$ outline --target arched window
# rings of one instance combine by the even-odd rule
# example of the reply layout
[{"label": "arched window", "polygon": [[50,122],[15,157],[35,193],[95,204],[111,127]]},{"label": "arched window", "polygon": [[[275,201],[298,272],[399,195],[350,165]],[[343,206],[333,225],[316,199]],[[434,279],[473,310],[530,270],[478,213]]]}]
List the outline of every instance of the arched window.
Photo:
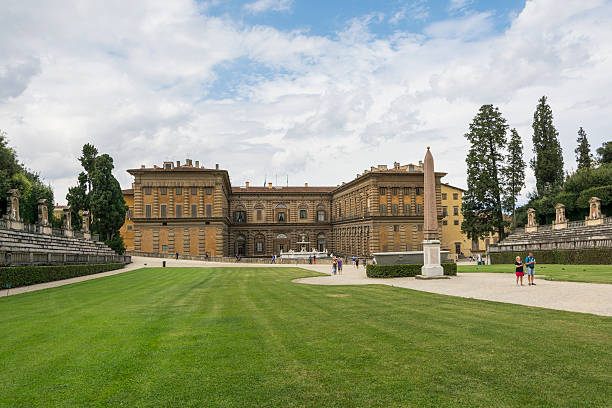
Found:
[{"label": "arched window", "polygon": [[276,238],[279,239],[286,239],[288,238],[287,235],[286,235],[282,233],[281,233],[279,234],[278,234]]},{"label": "arched window", "polygon": [[265,239],[263,235],[261,234],[257,234],[254,240],[254,243],[255,253],[259,254],[263,254],[265,251]]},{"label": "arched window", "polygon": [[276,216],[277,222],[282,223],[288,222],[287,221],[287,209],[286,205],[281,203],[276,206]]},{"label": "arched window", "polygon": [[258,222],[263,222],[264,220],[264,206],[260,204],[257,204],[255,207],[255,220]]},{"label": "arched window", "polygon": [[317,206],[317,221],[320,222],[325,222],[326,218],[326,214],[325,209],[322,205],[318,205],[320,206]]},{"label": "arched window", "polygon": [[325,238],[325,234],[321,233],[317,235],[317,248],[319,252],[324,252],[325,250],[326,243]]},{"label": "arched window", "polygon": [[236,237],[235,250],[236,255],[240,255],[244,256],[246,253],[246,238],[242,235],[240,235]]}]

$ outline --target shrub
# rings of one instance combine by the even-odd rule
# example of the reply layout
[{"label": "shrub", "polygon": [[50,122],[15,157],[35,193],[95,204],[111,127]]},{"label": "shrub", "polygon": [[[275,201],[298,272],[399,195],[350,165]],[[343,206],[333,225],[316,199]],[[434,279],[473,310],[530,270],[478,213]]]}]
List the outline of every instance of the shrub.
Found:
[{"label": "shrub", "polygon": [[[383,278],[406,277],[411,277],[422,274],[421,273],[422,264],[410,264],[388,265],[371,265],[367,265],[366,273],[369,278]],[[444,263],[442,266],[444,270],[444,275],[448,275],[455,276],[457,273],[457,267],[455,263]]]},{"label": "shrub", "polygon": [[0,267],[0,288],[25,286],[35,284],[53,281],[88,275],[114,270],[122,268],[125,264],[117,263],[111,264],[98,264],[76,265],[44,266],[27,266],[5,267]]},{"label": "shrub", "polygon": [[[543,264],[562,264],[595,265],[607,265],[612,264],[612,248],[597,248],[594,249],[558,250],[536,250],[532,251],[537,262]],[[518,256],[524,259],[530,251],[523,251],[521,252],[512,252],[490,253],[491,264],[513,264],[516,256]]]}]

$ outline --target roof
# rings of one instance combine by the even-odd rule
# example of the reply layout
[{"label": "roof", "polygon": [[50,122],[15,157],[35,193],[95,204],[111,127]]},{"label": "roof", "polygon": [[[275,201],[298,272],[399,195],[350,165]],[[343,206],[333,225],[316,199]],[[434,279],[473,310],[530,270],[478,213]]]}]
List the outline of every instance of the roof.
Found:
[{"label": "roof", "polygon": [[133,195],[134,193],[134,189],[122,189],[122,194],[125,195]]},{"label": "roof", "polygon": [[239,193],[270,193],[272,194],[281,192],[282,193],[330,193],[338,187],[326,186],[315,186],[311,187],[299,186],[294,186],[278,187],[280,186],[272,187],[250,187],[232,187],[232,193],[236,194]]},{"label": "roof", "polygon": [[443,185],[454,189],[459,190],[463,192],[467,191],[466,190],[449,184],[447,183],[440,183]]}]

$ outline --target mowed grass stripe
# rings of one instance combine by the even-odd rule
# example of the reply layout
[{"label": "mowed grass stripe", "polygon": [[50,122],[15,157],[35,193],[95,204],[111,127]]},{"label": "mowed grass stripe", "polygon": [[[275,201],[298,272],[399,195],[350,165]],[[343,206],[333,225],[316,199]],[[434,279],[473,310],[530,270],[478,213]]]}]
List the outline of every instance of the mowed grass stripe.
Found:
[{"label": "mowed grass stripe", "polygon": [[444,296],[384,286],[326,287],[291,283],[292,279],[315,274],[295,268],[157,269],[150,268],[48,290],[0,299],[0,406],[426,406],[611,406],[612,324],[610,318]]}]

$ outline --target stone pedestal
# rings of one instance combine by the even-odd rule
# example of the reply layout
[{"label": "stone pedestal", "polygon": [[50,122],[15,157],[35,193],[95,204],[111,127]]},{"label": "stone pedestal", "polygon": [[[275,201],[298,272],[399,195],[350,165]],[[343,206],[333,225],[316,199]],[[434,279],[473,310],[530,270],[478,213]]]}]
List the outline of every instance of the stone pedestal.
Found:
[{"label": "stone pedestal", "polygon": [[525,228],[525,232],[528,233],[533,233],[538,231],[538,226],[527,226],[526,224]]},{"label": "stone pedestal", "polygon": [[50,226],[40,226],[40,230],[42,234],[48,235],[52,235],[52,227]]},{"label": "stone pedestal", "polygon": [[554,230],[558,230],[565,229],[569,226],[568,225],[567,221],[563,222],[557,222],[553,221],[552,228]]},{"label": "stone pedestal", "polygon": [[423,243],[423,248],[424,264],[421,270],[421,275],[425,277],[435,277],[444,276],[443,269],[440,263],[440,240],[424,240]]},{"label": "stone pedestal", "polygon": [[63,229],[63,235],[66,237],[73,237],[74,235],[74,233],[72,229]]},{"label": "stone pedestal", "polygon": [[21,231],[24,230],[24,223],[20,221],[16,220],[7,219],[6,221],[7,227],[8,229],[17,230]]},{"label": "stone pedestal", "polygon": [[86,240],[91,240],[91,233],[87,232],[84,232],[83,234],[83,238]]},{"label": "stone pedestal", "polygon": [[604,219],[602,218],[598,218],[594,219],[586,219],[585,221],[585,225],[588,226],[594,226],[603,225],[604,223]]}]

